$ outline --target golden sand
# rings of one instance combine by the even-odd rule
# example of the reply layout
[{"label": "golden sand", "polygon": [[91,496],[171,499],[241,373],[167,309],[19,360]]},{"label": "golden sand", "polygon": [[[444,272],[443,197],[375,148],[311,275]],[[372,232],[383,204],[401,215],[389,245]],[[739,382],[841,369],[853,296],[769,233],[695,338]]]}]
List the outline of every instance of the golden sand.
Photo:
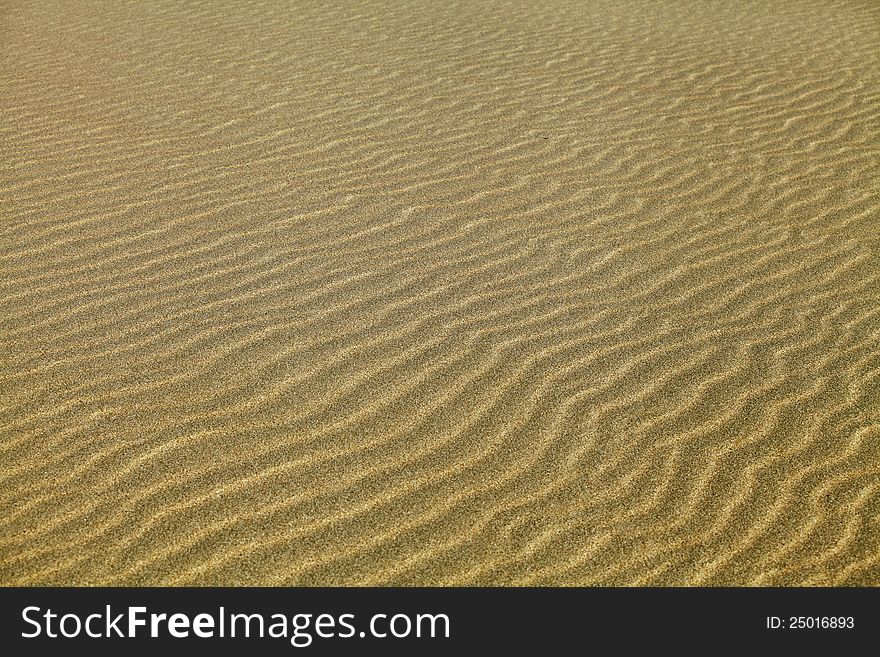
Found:
[{"label": "golden sand", "polygon": [[0,23],[0,584],[694,584],[880,584],[880,3],[871,1],[397,2],[145,2],[2,2]]}]

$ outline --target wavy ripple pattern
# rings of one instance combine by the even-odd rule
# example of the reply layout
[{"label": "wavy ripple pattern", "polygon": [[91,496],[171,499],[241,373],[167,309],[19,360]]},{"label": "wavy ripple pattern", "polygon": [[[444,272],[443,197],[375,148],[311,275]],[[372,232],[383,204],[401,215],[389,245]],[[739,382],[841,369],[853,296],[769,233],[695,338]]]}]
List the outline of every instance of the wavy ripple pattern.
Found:
[{"label": "wavy ripple pattern", "polygon": [[126,1],[93,3],[5,2],[0,13],[0,584],[879,585],[880,562],[880,4],[856,0],[628,1],[295,2]]}]

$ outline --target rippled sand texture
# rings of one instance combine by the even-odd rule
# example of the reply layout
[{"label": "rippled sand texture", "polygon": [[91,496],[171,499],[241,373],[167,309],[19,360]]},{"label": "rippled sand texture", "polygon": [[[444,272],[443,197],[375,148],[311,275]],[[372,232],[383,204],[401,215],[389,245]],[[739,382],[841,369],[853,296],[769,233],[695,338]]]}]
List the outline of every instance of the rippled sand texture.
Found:
[{"label": "rippled sand texture", "polygon": [[426,2],[201,3],[184,2],[2,3],[0,51],[0,305],[0,498],[0,581],[4,584],[880,584],[880,4],[873,2]]}]

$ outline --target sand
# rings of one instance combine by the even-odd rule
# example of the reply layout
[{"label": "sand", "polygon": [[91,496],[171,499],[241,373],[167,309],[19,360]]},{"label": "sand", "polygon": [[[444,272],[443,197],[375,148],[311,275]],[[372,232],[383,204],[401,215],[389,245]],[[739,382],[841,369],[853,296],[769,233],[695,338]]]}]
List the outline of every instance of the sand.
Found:
[{"label": "sand", "polygon": [[330,585],[880,585],[880,3],[866,1],[498,2],[141,2],[2,2],[0,17],[0,581],[4,585]]}]

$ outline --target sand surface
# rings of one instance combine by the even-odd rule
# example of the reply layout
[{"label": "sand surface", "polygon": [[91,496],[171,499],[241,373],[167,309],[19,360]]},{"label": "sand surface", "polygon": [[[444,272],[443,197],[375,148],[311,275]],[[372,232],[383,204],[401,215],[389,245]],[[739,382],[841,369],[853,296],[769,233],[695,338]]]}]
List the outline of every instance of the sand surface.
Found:
[{"label": "sand surface", "polygon": [[0,584],[691,584],[695,585],[880,584],[880,3],[866,0],[423,2],[130,2],[0,2]]}]

